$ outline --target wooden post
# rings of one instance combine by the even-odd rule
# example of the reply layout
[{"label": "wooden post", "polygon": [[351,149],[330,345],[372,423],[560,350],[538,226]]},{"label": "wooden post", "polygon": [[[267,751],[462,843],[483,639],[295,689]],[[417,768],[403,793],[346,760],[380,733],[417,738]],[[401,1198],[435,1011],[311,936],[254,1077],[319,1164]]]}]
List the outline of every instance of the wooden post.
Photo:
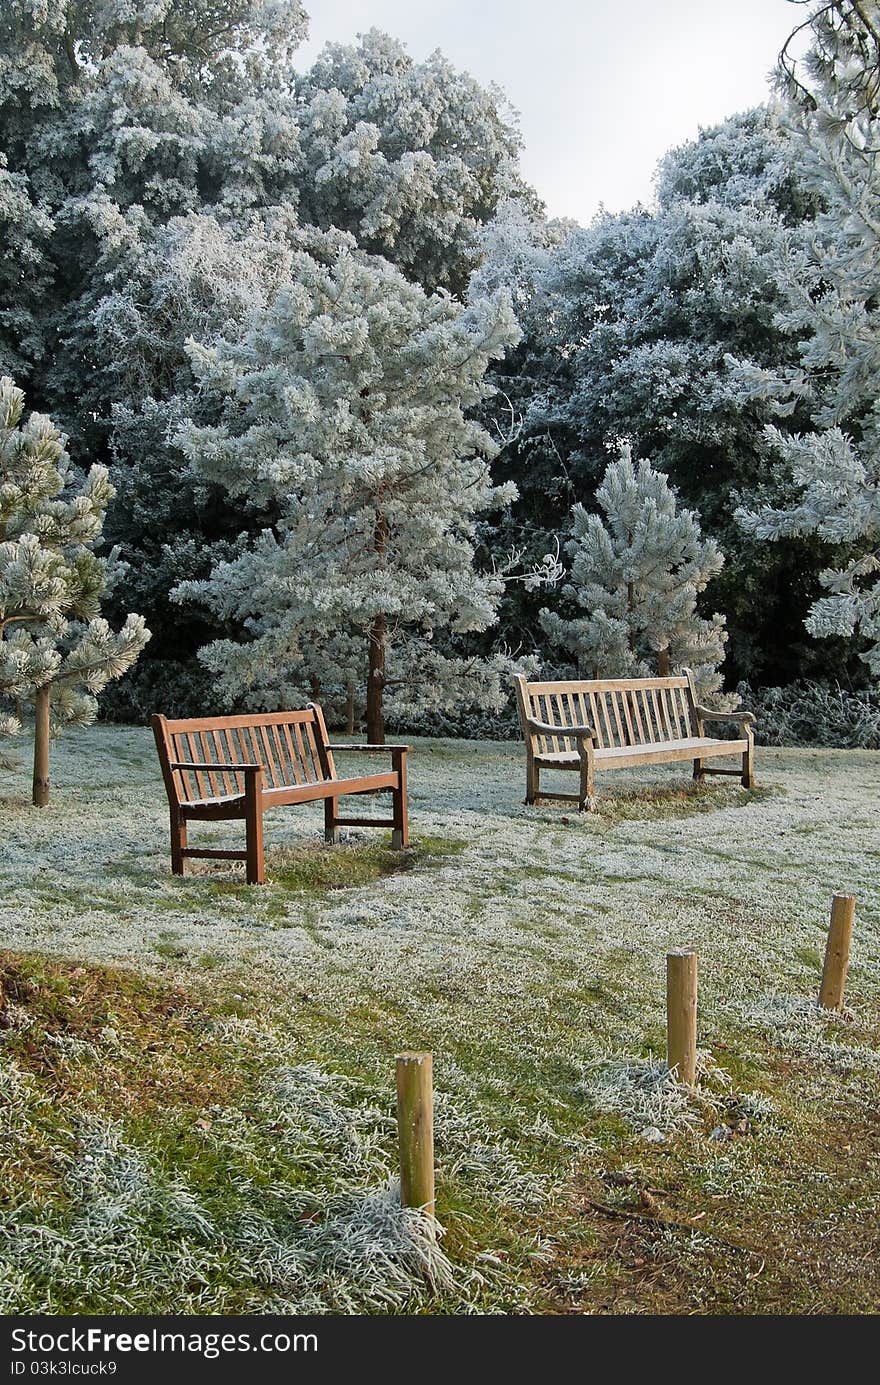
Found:
[{"label": "wooden post", "polygon": [[856,901],[854,896],[838,893],[833,896],[830,920],[822,978],[819,995],[819,1006],[831,1010],[839,1010],[842,1005],[849,962],[854,915]]},{"label": "wooden post", "polygon": [[667,1059],[670,1069],[676,1071],[679,1082],[693,1086],[696,1079],[697,953],[692,949],[676,949],[667,953]]},{"label": "wooden post", "polygon": [[264,850],[263,841],[263,771],[261,767],[245,774],[246,876],[246,883],[251,884],[265,884]]},{"label": "wooden post", "polygon": [[49,803],[50,789],[49,754],[50,744],[50,711],[51,685],[47,683],[38,688],[35,695],[34,767],[33,772],[33,804],[37,806],[45,806]]},{"label": "wooden post", "polygon": [[407,781],[407,752],[395,750],[392,754],[392,766],[398,777],[398,787],[392,791],[392,813],[394,826],[392,833],[392,849],[399,850],[407,848],[409,844]]},{"label": "wooden post", "polygon": [[432,1058],[430,1052],[400,1054],[396,1060],[397,1110],[400,1157],[401,1206],[422,1209],[433,1218],[435,1207],[433,1118]]}]

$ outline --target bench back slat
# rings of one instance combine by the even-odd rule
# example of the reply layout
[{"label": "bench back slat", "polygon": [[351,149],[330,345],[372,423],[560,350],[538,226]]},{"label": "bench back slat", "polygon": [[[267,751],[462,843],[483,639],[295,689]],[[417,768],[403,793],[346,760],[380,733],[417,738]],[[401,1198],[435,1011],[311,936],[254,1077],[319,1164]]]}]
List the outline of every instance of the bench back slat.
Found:
[{"label": "bench back slat", "polygon": [[613,717],[614,728],[612,734],[616,733],[616,737],[613,743],[617,745],[626,744],[619,709],[619,693],[615,690],[605,694],[610,704]]},{"label": "bench back slat", "polygon": [[636,744],[646,744],[647,736],[641,710],[641,699],[639,691],[626,693],[627,703],[630,708],[634,727],[635,739]]},{"label": "bench back slat", "polygon": [[[208,739],[209,733],[201,731],[196,733],[200,751],[198,758],[207,762],[215,760],[213,746]],[[218,773],[210,769],[207,774],[211,797],[217,797],[222,796],[221,782]]]},{"label": "bench back slat", "polygon": [[[576,749],[577,741],[564,734],[565,728],[577,724],[591,724],[596,732],[596,748],[603,749],[631,746],[635,747],[688,738],[692,735],[694,696],[689,676],[685,674],[662,678],[542,681],[530,682],[519,676],[516,681],[518,702],[523,728],[537,755],[552,755]],[[559,728],[560,735],[533,734],[526,729],[527,717]]]},{"label": "bench back slat", "polygon": [[682,737],[688,737],[692,732],[692,727],[690,714],[690,710],[687,699],[687,689],[679,687],[673,691],[678,698],[680,720],[682,728]]},{"label": "bench back slat", "polygon": [[674,700],[671,695],[671,690],[667,689],[662,689],[660,694],[662,705],[664,721],[668,729],[668,739],[679,739],[675,713]]},{"label": "bench back slat", "polygon": [[[298,711],[170,720],[160,717],[154,718],[154,730],[169,798],[183,804],[243,795],[245,774],[232,769],[209,769],[211,764],[260,764],[263,768],[266,788],[274,788],[310,784],[337,778],[321,708],[314,705]],[[206,768],[171,770],[171,765],[182,761]]]},{"label": "bench back slat", "polygon": [[312,771],[315,783],[324,777],[322,770],[318,749],[315,738],[314,724],[310,723],[303,723],[303,729],[307,738],[309,755],[311,760]]}]

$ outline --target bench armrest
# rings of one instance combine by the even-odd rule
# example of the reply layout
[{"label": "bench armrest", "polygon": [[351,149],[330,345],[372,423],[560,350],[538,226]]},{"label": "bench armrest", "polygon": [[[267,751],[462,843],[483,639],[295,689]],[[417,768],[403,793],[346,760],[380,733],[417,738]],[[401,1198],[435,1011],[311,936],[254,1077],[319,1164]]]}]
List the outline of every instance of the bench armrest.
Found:
[{"label": "bench armrest", "polygon": [[326,749],[335,753],[347,751],[364,752],[372,752],[407,753],[412,747],[408,745],[386,744],[337,744],[325,746]]},{"label": "bench armrest", "polygon": [[744,725],[755,723],[755,715],[747,711],[720,712],[701,705],[695,705],[694,711],[699,720],[705,720],[721,722],[738,723]]},{"label": "bench armrest", "polygon": [[529,731],[544,735],[550,735],[562,738],[583,738],[597,740],[596,730],[589,724],[573,725],[564,727],[542,722],[531,718],[527,718],[527,724]]},{"label": "bench armrest", "polygon": [[237,763],[203,762],[187,761],[189,762],[169,762],[169,769],[173,771],[201,771],[250,772],[263,769],[262,764],[248,763]]}]

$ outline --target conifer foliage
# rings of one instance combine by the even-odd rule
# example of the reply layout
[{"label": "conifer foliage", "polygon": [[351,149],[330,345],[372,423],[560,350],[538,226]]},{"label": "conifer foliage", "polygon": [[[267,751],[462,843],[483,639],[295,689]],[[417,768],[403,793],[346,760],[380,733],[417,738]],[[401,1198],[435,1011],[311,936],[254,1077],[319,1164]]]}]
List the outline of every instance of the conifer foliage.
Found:
[{"label": "conifer foliage", "polygon": [[34,701],[36,718],[34,801],[42,806],[48,799],[48,737],[51,718],[55,726],[89,723],[97,712],[97,693],[131,666],[150,637],[142,618],[131,614],[117,633],[100,617],[100,600],[108,576],[108,563],[94,552],[113,491],[105,467],[95,465],[83,479],[73,475],[62,437],[48,418],[34,412],[23,422],[24,394],[8,376],[0,380],[0,735],[20,731],[20,708]]},{"label": "conifer foliage", "polygon": [[707,619],[697,613],[697,596],[724,565],[716,541],[702,536],[695,513],[677,509],[676,496],[665,477],[646,460],[634,461],[629,444],[622,444],[618,458],[609,464],[596,497],[603,513],[588,513],[580,503],[572,510],[572,536],[565,548],[571,559],[570,579],[561,592],[577,613],[568,618],[545,608],[541,613],[541,624],[551,640],[575,657],[580,674],[589,678],[664,675],[692,667],[702,696],[718,692],[726,636],[724,618],[717,614]]}]

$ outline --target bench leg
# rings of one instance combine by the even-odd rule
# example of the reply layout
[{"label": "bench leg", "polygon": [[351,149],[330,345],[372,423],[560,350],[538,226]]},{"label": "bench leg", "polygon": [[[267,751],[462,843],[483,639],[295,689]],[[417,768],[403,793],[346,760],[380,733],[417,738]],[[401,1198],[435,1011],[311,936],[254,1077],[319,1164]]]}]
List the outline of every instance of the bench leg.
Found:
[{"label": "bench leg", "polygon": [[182,854],[187,845],[187,828],[186,821],[176,810],[172,809],[170,821],[171,841],[171,851],[172,873],[178,875],[184,875],[184,858]]},{"label": "bench leg", "polygon": [[748,789],[753,789],[756,787],[754,773],[754,744],[753,737],[749,734],[748,741],[748,749],[743,753],[742,760],[742,774],[741,781],[742,785]]},{"label": "bench leg", "polygon": [[393,818],[392,849],[399,850],[407,848],[409,844],[408,809],[407,798],[407,768],[406,751],[402,752],[392,752],[392,765],[398,776],[398,786],[392,792]]},{"label": "bench leg", "polygon": [[531,756],[527,757],[527,788],[525,801],[526,805],[533,805],[537,803],[539,796],[539,780],[540,772],[539,767],[535,765]]},{"label": "bench leg", "polygon": [[705,776],[703,768],[703,763],[701,759],[694,759],[693,764],[693,779],[698,782],[705,782]]},{"label": "bench leg", "polygon": [[334,797],[330,797],[324,800],[324,835],[326,844],[335,844],[338,840],[338,829],[336,823],[338,799]]},{"label": "bench leg", "polygon": [[585,809],[590,812],[595,811],[596,805],[594,782],[594,761],[592,751],[579,744],[580,754],[580,788],[578,806],[578,811],[582,813]]},{"label": "bench leg", "polygon": [[246,870],[246,880],[248,884],[265,884],[263,836],[262,770],[245,775]]}]

